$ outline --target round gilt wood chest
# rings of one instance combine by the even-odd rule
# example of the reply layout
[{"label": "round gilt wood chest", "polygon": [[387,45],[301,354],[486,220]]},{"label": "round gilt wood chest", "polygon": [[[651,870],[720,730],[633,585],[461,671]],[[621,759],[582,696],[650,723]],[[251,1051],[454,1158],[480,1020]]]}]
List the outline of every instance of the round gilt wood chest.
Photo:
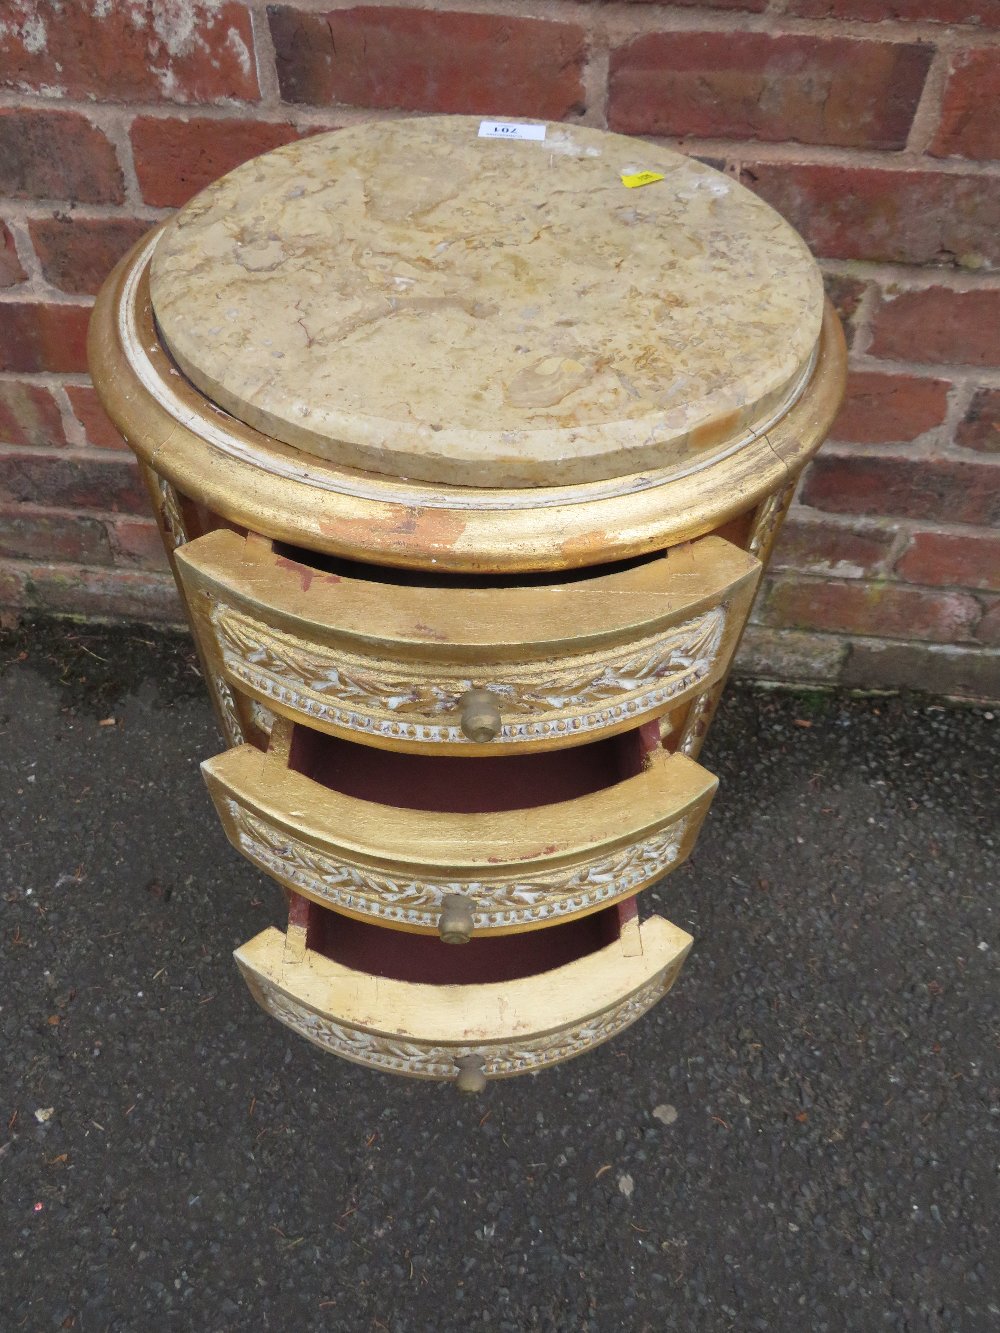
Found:
[{"label": "round gilt wood chest", "polygon": [[692,938],[663,918],[639,913],[641,891],[670,874],[689,854],[718,784],[697,758],[798,473],[822,441],[843,394],[844,340],[805,244],[775,212],[727,176],[662,148],[594,130],[437,117],[373,123],[295,143],[249,162],[211,186],[138,245],[107,281],[94,314],[90,350],[95,382],[108,411],[141,462],[228,748],[202,768],[232,845],[285,888],[288,921],[241,946],[235,960],[263,1009],[323,1048],[374,1068],[455,1082],[466,1091],[582,1053],[641,1017],[674,983]]}]

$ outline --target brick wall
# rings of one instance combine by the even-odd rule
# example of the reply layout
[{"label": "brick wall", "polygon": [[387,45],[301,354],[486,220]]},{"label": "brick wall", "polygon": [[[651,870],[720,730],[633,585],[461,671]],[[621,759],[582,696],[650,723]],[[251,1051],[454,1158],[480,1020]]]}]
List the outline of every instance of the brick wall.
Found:
[{"label": "brick wall", "polygon": [[1000,697],[1000,131],[1000,0],[680,0],[676,3],[470,0],[408,5],[204,0],[6,0],[0,35],[0,605],[66,614],[174,621],[178,610],[129,454],[102,415],[85,373],[84,336],[92,297],[113,262],[145,228],[244,158],[304,134],[378,116],[437,110],[557,118],[660,139],[723,167],[769,200],[799,228],[820,258],[853,347],[849,395],[831,441],[806,477],[743,651],[743,670],[780,678],[910,687]]}]

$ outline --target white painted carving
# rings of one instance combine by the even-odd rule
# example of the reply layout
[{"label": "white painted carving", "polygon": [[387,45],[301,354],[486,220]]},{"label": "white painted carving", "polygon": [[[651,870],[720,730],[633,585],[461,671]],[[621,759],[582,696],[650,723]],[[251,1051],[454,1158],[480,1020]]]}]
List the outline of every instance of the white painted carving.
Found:
[{"label": "white painted carving", "polygon": [[577,865],[546,872],[529,873],[498,881],[404,877],[349,862],[288,835],[227,797],[226,804],[242,853],[258,867],[331,906],[386,921],[436,928],[444,896],[458,893],[470,899],[476,929],[495,929],[562,917],[587,910],[637,889],[668,872],[675,865],[691,816],[684,816],[645,839]]},{"label": "white painted carving", "polygon": [[234,697],[226,680],[220,674],[214,674],[211,682],[217,698],[225,738],[231,746],[243,745],[245,739]]},{"label": "white painted carving", "polygon": [[275,714],[254,697],[249,701],[251,718],[255,726],[264,734],[270,736],[275,720]]},{"label": "white painted carving", "polygon": [[507,1043],[438,1045],[362,1030],[311,1010],[255,974],[250,985],[262,1007],[282,1023],[335,1054],[367,1066],[416,1077],[452,1079],[457,1075],[456,1062],[466,1055],[481,1059],[487,1077],[501,1077],[530,1072],[580,1054],[612,1037],[643,1015],[668,991],[680,967],[673,964],[620,1003],[583,1022],[542,1036]]},{"label": "white painted carving", "polygon": [[[451,674],[444,666],[437,681],[393,663],[382,670],[377,662],[341,650],[303,642],[221,603],[213,606],[212,619],[228,674],[254,691],[310,717],[348,731],[391,738],[469,745],[459,721],[461,695],[471,688],[487,688],[500,699],[505,722],[494,746],[560,735],[583,735],[656,710],[708,677],[716,663],[725,628],[727,609],[721,605],[611,656],[587,655],[546,664],[485,664],[477,679]],[[454,721],[437,720],[452,712]]]}]

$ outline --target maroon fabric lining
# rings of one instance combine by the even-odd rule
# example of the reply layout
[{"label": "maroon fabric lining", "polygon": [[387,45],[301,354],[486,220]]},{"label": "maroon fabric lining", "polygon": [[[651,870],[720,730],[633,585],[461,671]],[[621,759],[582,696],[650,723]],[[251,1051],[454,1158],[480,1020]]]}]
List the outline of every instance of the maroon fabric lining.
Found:
[{"label": "maroon fabric lining", "polygon": [[454,812],[506,811],[546,805],[600,790],[640,772],[649,744],[646,727],[588,744],[538,754],[479,757],[455,757],[405,754],[377,749],[316,732],[296,724],[288,766],[330,789],[378,804],[405,808]]}]

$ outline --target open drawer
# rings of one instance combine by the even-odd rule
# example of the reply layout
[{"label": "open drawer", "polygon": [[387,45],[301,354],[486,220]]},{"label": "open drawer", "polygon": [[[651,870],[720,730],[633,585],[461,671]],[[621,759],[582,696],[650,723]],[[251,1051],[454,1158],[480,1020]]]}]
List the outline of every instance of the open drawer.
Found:
[{"label": "open drawer", "polygon": [[205,762],[201,768],[229,839],[251,862],[300,895],[343,913],[406,931],[433,933],[457,945],[482,932],[513,933],[590,913],[631,895],[671,871],[689,855],[718,781],[692,759],[657,748],[647,755],[649,727],[569,750],[541,754],[472,758],[391,754],[295,726],[265,755],[252,746],[242,746]]},{"label": "open drawer", "polygon": [[386,947],[386,932],[307,905],[293,897],[288,935],[270,927],[234,953],[254,998],[270,1014],[323,1049],[370,1067],[418,1077],[457,1081],[460,1090],[478,1091],[488,1079],[535,1071],[589,1050],[635,1021],[671,988],[693,940],[684,932],[659,916],[638,923],[633,900],[622,909],[610,908],[586,927],[574,922],[537,933],[537,943],[525,958],[514,940],[482,940],[477,959],[432,940],[395,935],[396,947]]},{"label": "open drawer", "polygon": [[177,565],[202,649],[213,670],[268,709],[329,733],[396,750],[429,753],[456,746],[471,754],[517,748],[532,751],[577,744],[592,736],[626,729],[674,708],[724,674],[756,588],[761,566],[755,558],[719,537],[709,537],[600,573],[573,571],[525,577],[517,585],[485,576],[441,576],[360,565],[280,547],[261,537],[219,529],[177,549]]}]

